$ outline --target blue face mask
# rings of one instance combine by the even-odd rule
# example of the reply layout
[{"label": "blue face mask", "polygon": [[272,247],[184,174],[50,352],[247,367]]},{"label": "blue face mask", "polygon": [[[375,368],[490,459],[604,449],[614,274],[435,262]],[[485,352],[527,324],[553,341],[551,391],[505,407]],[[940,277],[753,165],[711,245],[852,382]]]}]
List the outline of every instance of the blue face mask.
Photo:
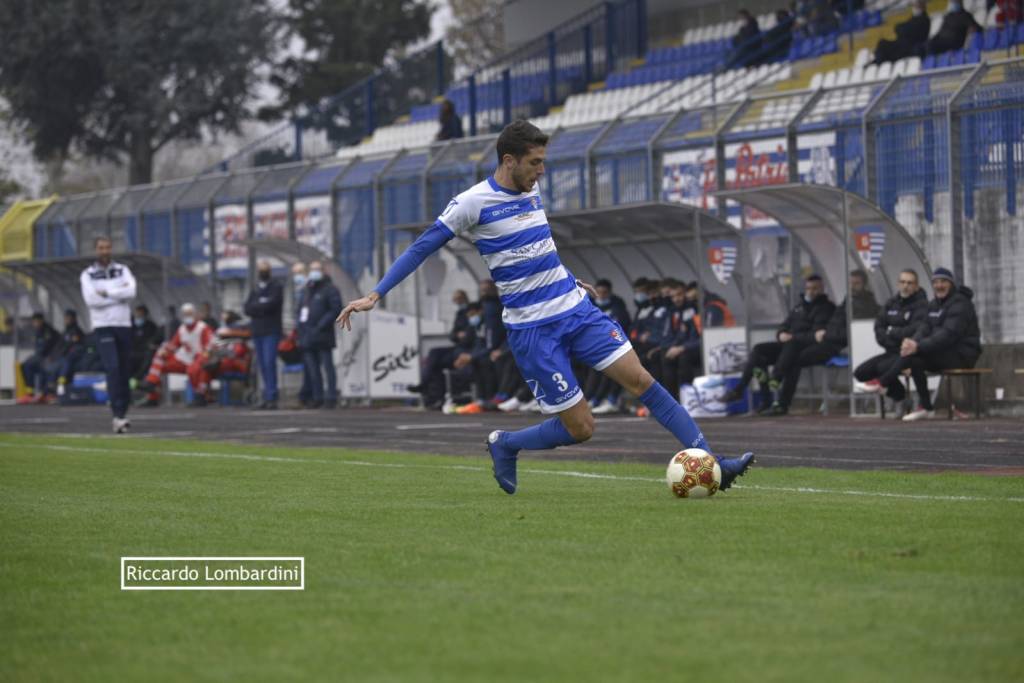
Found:
[{"label": "blue face mask", "polygon": [[638,304],[642,304],[648,302],[649,298],[647,294],[638,292],[634,294],[634,301]]},{"label": "blue face mask", "polygon": [[145,322],[145,318],[138,317],[134,317],[133,320],[135,326],[139,327],[143,326]]},{"label": "blue face mask", "polygon": [[323,280],[323,273],[320,271],[314,270],[309,272],[309,281],[313,282],[317,282]]},{"label": "blue face mask", "polygon": [[469,325],[473,327],[477,327],[481,322],[481,315],[473,315],[468,318]]},{"label": "blue face mask", "polygon": [[596,298],[595,301],[596,305],[601,306],[606,306],[610,304],[611,302],[610,298]]},{"label": "blue face mask", "polygon": [[300,288],[304,286],[306,282],[306,276],[301,274],[295,274],[293,277],[293,281],[296,287]]}]

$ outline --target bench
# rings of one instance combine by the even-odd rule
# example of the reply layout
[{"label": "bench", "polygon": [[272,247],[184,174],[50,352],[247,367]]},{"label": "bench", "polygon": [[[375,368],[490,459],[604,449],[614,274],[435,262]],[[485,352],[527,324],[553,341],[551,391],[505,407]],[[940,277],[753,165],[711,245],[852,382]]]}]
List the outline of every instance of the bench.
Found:
[{"label": "bench", "polygon": [[948,413],[947,419],[952,419],[954,411],[952,397],[952,380],[961,377],[968,378],[973,383],[976,413],[976,418],[981,418],[981,398],[980,381],[982,375],[990,375],[994,371],[990,368],[963,368],[959,369],[947,369],[942,371],[941,374],[946,380],[946,394]]}]

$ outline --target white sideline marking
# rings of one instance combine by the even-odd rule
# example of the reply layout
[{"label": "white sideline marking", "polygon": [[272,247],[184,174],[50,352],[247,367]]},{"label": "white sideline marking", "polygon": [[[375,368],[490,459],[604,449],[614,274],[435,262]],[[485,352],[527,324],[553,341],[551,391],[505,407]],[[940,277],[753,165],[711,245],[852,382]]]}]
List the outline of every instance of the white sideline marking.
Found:
[{"label": "white sideline marking", "polygon": [[[298,458],[238,453],[195,452],[160,450],[109,449],[43,444],[30,446],[32,447],[64,452],[96,453],[108,455],[126,454],[131,455],[155,455],[178,457],[212,458],[234,460],[296,463],[335,464],[375,468],[424,469],[482,472],[490,472],[489,468],[467,465],[438,465],[376,462],[340,459],[326,460],[322,459]],[[843,495],[929,501],[976,501],[1024,503],[1024,497],[995,498],[982,496],[911,494],[803,487],[786,487],[742,484],[736,483],[733,488],[778,492],[801,493],[820,495]],[[613,475],[566,470],[553,470],[525,468],[518,470],[522,473],[617,481],[637,481],[649,483],[664,483],[664,478]],[[0,442],[0,448],[13,449],[20,446]]]},{"label": "white sideline marking", "polygon": [[416,424],[405,424],[397,425],[393,428],[400,431],[425,430],[442,429],[446,430],[453,429],[465,429],[469,428],[476,429],[484,426],[483,423],[476,422],[470,423],[450,423]]}]

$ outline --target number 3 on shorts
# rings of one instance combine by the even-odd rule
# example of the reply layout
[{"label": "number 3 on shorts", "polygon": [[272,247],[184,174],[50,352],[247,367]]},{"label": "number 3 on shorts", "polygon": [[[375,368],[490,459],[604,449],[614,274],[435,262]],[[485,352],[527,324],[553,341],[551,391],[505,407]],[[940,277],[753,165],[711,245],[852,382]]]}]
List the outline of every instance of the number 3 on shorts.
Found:
[{"label": "number 3 on shorts", "polygon": [[565,392],[568,388],[568,384],[565,380],[562,373],[557,372],[552,374],[552,379],[556,384],[559,392]]}]

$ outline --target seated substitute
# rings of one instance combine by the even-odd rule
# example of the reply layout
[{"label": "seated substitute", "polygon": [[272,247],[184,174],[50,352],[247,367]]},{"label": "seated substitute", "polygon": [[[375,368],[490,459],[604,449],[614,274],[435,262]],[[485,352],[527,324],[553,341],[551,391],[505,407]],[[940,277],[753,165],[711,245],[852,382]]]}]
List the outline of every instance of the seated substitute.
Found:
[{"label": "seated substitute", "polygon": [[169,373],[187,374],[190,367],[197,355],[209,348],[214,336],[213,330],[202,320],[198,319],[195,306],[189,302],[181,306],[181,324],[170,339],[162,344],[156,352],[146,377],[137,387],[148,394],[138,405],[145,407],[154,407],[159,405],[161,381],[164,374]]},{"label": "seated substitute", "polygon": [[411,392],[423,394],[424,406],[429,409],[440,409],[443,404],[445,393],[444,371],[453,369],[456,358],[463,353],[471,353],[476,340],[476,328],[482,321],[482,308],[479,302],[465,302],[467,296],[465,291],[457,289],[453,296],[453,302],[458,308],[449,336],[452,346],[434,348],[427,355],[421,369],[421,380],[419,384],[407,387]]},{"label": "seated substitute", "polygon": [[901,343],[899,361],[891,365],[879,378],[880,385],[889,386],[905,370],[909,369],[919,395],[920,406],[903,417],[903,421],[914,421],[934,417],[934,410],[927,384],[927,372],[940,372],[947,369],[974,367],[981,353],[980,332],[976,311],[972,301],[973,291],[962,285],[958,287],[951,271],[940,267],[932,275],[933,298],[929,305],[926,319],[912,337],[905,338]]},{"label": "seated substitute", "polygon": [[[848,300],[844,299],[842,303],[836,307],[825,328],[814,332],[814,343],[802,349],[796,357],[796,361],[786,368],[778,398],[767,413],[771,416],[782,416],[787,414],[797,387],[801,371],[805,367],[824,364],[837,355],[848,345],[848,333],[846,313]],[[851,272],[849,278],[849,292],[852,301],[851,305],[854,319],[873,319],[880,307],[868,286],[867,274],[862,270],[858,269]]]},{"label": "seated substitute", "polygon": [[249,373],[253,352],[248,342],[252,336],[250,326],[243,324],[239,315],[232,311],[226,311],[222,317],[222,324],[216,331],[214,339],[207,350],[197,353],[188,370],[189,379],[194,391],[193,407],[205,407],[209,401],[208,393],[211,380],[227,373],[236,373],[245,375]]},{"label": "seated substitute", "polygon": [[889,385],[883,385],[878,379],[900,360],[900,348],[904,339],[912,338],[927,319],[928,303],[926,293],[920,288],[917,272],[911,269],[905,269],[899,273],[898,293],[887,301],[876,318],[874,328],[876,340],[885,352],[872,357],[860,364],[854,371],[855,380],[866,384],[868,392],[885,392],[893,401],[902,402],[907,394],[897,375]]},{"label": "seated substitute", "polygon": [[133,341],[130,362],[130,375],[137,382],[145,377],[154,355],[163,341],[163,333],[160,327],[150,319],[148,307],[144,305],[138,305],[133,309],[132,324]]},{"label": "seated substitute", "polygon": [[65,387],[72,382],[75,373],[83,368],[83,363],[86,353],[85,334],[78,323],[76,310],[72,309],[66,309],[64,318],[65,329],[61,339],[59,360],[51,382],[57,384],[57,394],[60,398],[65,394]]},{"label": "seated substitute", "polygon": [[692,384],[694,379],[701,371],[701,338],[698,326],[698,318],[693,300],[687,298],[688,286],[677,282],[670,290],[672,306],[666,320],[660,351],[661,381],[669,393],[678,401],[681,384]]},{"label": "seated substitute", "polygon": [[[741,399],[752,378],[757,378],[761,388],[761,412],[767,412],[773,408],[772,393],[779,390],[786,373],[793,364],[797,363],[800,352],[815,343],[815,333],[826,329],[836,306],[825,293],[822,278],[815,273],[806,278],[801,301],[791,311],[776,332],[777,341],[760,343],[754,346],[745,367],[740,383],[726,394],[722,401],[731,402]],[[769,377],[769,365],[773,368]]]},{"label": "seated substitute", "polygon": [[31,322],[34,332],[34,351],[32,355],[23,361],[19,365],[27,390],[27,394],[18,399],[17,403],[26,404],[46,401],[47,368],[51,366],[53,360],[52,356],[57,349],[60,341],[60,335],[46,320],[42,312],[35,312],[31,317]]}]

